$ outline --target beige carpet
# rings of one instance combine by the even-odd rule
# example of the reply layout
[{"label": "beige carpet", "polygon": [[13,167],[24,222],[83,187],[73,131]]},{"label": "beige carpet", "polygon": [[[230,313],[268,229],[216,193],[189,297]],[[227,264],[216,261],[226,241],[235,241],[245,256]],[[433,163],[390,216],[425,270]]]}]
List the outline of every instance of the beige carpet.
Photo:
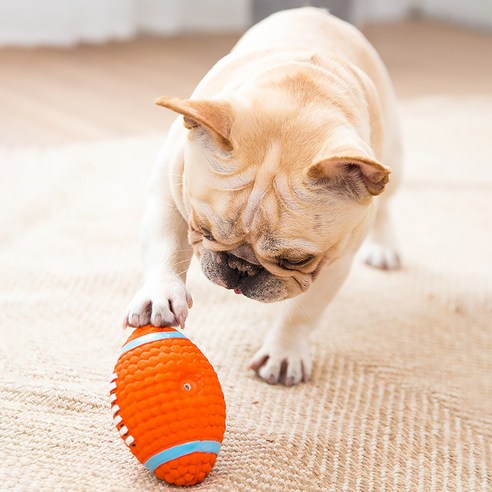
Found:
[{"label": "beige carpet", "polygon": [[[195,303],[186,331],[217,367],[228,405],[228,427],[217,465],[208,479],[195,489],[207,491],[487,491],[492,487],[492,266],[491,262],[492,170],[490,137],[492,98],[444,99],[420,99],[402,105],[408,154],[407,181],[395,203],[405,268],[397,273],[378,272],[358,264],[313,337],[314,371],[312,382],[290,389],[266,385],[243,368],[281,306],[262,306],[210,285],[194,265],[190,280]],[[138,227],[149,168],[163,138],[154,136],[51,148],[1,151],[0,236],[0,448],[0,490],[148,491],[165,489],[129,454],[112,425],[107,394],[109,379],[122,340],[120,327],[124,309],[140,282]]]}]

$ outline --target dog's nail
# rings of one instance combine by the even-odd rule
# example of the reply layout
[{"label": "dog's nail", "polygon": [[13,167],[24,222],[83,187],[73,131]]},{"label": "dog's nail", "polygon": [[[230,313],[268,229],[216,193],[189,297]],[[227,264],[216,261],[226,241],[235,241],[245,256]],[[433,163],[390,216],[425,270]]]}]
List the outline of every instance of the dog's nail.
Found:
[{"label": "dog's nail", "polygon": [[154,320],[154,325],[158,327],[160,327],[162,323],[162,318],[161,314],[156,314]]},{"label": "dog's nail", "polygon": [[138,321],[139,323],[139,316],[136,314],[134,314],[133,313],[131,322],[132,326],[139,326]]},{"label": "dog's nail", "polygon": [[190,294],[187,294],[186,297],[188,308],[191,309],[193,305],[193,300]]},{"label": "dog's nail", "polygon": [[263,366],[270,356],[266,355],[260,359],[256,358],[250,361],[248,364],[247,368],[250,369],[254,370],[256,373],[259,369],[259,368]]},{"label": "dog's nail", "polygon": [[276,379],[275,374],[274,376],[273,374],[269,376],[267,380],[268,383],[274,385],[272,384],[276,384]]},{"label": "dog's nail", "polygon": [[294,381],[295,381],[294,377],[288,377],[287,379],[286,377],[285,385],[288,387],[290,387],[294,385]]},{"label": "dog's nail", "polygon": [[183,315],[180,316],[179,315],[177,319],[180,327],[182,329],[186,328],[185,327],[185,316]]}]

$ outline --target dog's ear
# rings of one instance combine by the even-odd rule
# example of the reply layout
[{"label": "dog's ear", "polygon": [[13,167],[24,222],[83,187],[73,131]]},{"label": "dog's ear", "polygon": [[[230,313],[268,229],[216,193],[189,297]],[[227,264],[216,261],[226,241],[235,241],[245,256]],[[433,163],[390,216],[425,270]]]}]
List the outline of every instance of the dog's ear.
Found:
[{"label": "dog's ear", "polygon": [[184,117],[184,126],[188,129],[200,128],[206,131],[214,140],[219,145],[225,150],[232,150],[232,145],[230,139],[230,134],[233,121],[233,114],[231,105],[227,101],[215,100],[190,100],[173,97],[160,97],[155,102],[157,105],[165,107],[183,115]]},{"label": "dog's ear", "polygon": [[372,159],[364,156],[356,156],[344,155],[330,157],[310,166],[306,173],[311,183],[317,187],[323,187],[328,188],[336,192],[341,192],[349,194],[359,199],[364,197],[368,193],[371,195],[378,195],[382,193],[390,178],[391,169]]}]

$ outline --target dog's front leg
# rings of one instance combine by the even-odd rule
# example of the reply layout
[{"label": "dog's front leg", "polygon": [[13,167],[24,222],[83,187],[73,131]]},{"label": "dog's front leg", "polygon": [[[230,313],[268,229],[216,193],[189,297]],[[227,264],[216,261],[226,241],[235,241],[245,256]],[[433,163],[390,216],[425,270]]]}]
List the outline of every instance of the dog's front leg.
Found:
[{"label": "dog's front leg", "polygon": [[312,364],[309,346],[309,336],[327,305],[333,298],[343,283],[349,272],[353,256],[349,256],[340,259],[322,271],[318,279],[307,292],[281,303],[281,314],[275,325],[268,333],[262,346],[256,353],[249,363],[249,367],[268,383],[273,384],[281,383],[290,386],[309,379],[312,371]]},{"label": "dog's front leg", "polygon": [[[181,187],[181,175],[177,172],[179,167],[171,164],[181,157],[168,149],[170,144],[166,145],[158,158],[151,177],[151,185],[142,224],[142,246],[144,265],[144,283],[129,304],[126,323],[131,326],[136,327],[151,323],[156,326],[179,325],[183,328],[192,300],[185,286],[186,275],[192,255],[192,249],[187,240],[187,223],[179,212],[173,197],[177,191],[171,187]],[[171,142],[172,146],[177,144],[174,139],[168,138]]]}]

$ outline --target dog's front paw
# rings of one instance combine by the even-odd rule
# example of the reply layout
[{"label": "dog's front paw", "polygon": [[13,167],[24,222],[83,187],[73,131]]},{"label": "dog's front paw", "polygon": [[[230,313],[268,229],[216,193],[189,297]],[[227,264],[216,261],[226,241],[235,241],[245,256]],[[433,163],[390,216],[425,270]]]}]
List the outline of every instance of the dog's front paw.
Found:
[{"label": "dog's front paw", "polygon": [[253,370],[264,380],[270,384],[283,384],[287,386],[292,386],[299,383],[308,381],[311,375],[312,368],[312,364],[308,345],[305,339],[299,340],[295,338],[291,339],[288,344],[272,337],[266,340],[262,347],[259,349],[250,361],[248,367]]},{"label": "dog's front paw", "polygon": [[138,291],[128,306],[128,311],[125,323],[132,327],[139,327],[150,323],[155,326],[174,326],[178,325],[183,329],[188,314],[188,310],[192,305],[192,299],[185,286],[181,280],[171,280],[166,282],[148,282]]},{"label": "dog's front paw", "polygon": [[401,260],[397,251],[392,247],[379,243],[369,242],[362,247],[362,256],[366,264],[373,267],[384,270],[396,270],[401,268]]}]

